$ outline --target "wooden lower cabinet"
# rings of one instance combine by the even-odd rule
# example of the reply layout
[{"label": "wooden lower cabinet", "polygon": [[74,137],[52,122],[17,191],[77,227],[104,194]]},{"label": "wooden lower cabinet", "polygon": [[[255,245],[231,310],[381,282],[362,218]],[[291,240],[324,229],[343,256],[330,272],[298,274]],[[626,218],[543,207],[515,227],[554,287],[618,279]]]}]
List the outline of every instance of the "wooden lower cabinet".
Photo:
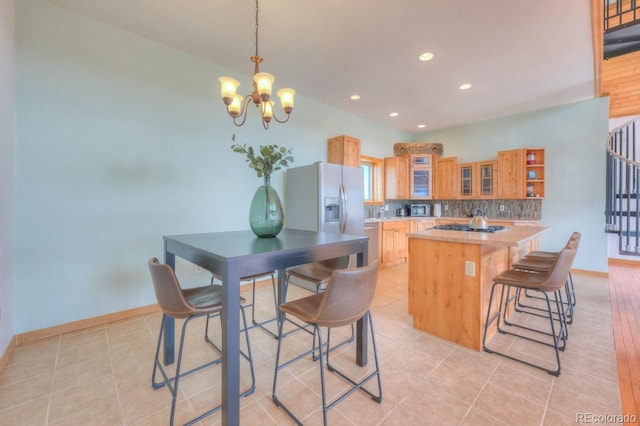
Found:
[{"label": "wooden lower cabinet", "polygon": [[395,264],[407,262],[408,250],[407,233],[410,231],[410,220],[400,220],[398,221],[387,221],[382,223],[382,255],[381,264],[385,266]]}]

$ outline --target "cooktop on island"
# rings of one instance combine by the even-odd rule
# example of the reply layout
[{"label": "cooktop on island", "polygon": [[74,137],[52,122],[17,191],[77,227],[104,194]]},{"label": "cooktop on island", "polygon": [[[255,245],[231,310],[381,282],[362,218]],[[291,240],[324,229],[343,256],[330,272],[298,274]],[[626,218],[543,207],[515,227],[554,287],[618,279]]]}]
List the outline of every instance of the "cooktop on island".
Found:
[{"label": "cooktop on island", "polygon": [[493,233],[507,228],[504,226],[488,226],[487,229],[479,229],[471,228],[467,225],[461,224],[446,224],[444,225],[438,225],[434,227],[434,229],[447,230],[463,231],[476,232],[486,232]]}]

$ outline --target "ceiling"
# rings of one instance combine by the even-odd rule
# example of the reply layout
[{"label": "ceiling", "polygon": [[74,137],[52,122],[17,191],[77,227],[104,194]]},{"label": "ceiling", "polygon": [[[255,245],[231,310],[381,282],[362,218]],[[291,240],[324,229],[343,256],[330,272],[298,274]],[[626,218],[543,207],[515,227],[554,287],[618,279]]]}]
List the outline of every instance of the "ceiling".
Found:
[{"label": "ceiling", "polygon": [[[590,2],[581,0],[320,0],[263,0],[260,4],[259,50],[264,59],[261,69],[275,75],[275,88],[292,87],[301,96],[408,133],[418,133],[593,98],[594,94],[594,73]],[[254,54],[255,2],[249,0],[48,0],[53,3],[246,75],[241,81],[240,94],[247,94],[253,69],[249,57]],[[435,56],[430,62],[420,62],[417,55],[431,51]],[[472,84],[471,90],[461,91],[458,87],[464,83]],[[358,93],[362,98],[353,102],[349,96]],[[398,112],[398,117],[389,117],[390,112]]]}]

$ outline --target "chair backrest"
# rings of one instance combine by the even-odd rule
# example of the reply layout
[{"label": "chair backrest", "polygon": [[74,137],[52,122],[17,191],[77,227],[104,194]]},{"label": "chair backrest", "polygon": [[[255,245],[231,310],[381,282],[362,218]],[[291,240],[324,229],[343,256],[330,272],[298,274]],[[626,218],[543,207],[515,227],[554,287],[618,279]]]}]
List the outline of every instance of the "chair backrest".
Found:
[{"label": "chair backrest", "polygon": [[581,233],[577,232],[573,232],[570,238],[565,247],[569,247],[573,248],[577,251],[578,246],[581,238]]},{"label": "chair backrest", "polygon": [[193,306],[190,305],[185,298],[176,276],[172,268],[168,265],[160,263],[156,257],[149,259],[148,264],[152,279],[157,301],[163,312],[175,318],[185,318],[194,314]]},{"label": "chair backrest", "polygon": [[541,286],[540,290],[547,291],[554,291],[562,287],[565,283],[567,279],[574,259],[577,251],[574,247],[566,246],[559,254],[554,264],[545,281]]},{"label": "chair backrest", "polygon": [[311,321],[321,326],[336,327],[350,324],[363,317],[369,309],[374,297],[377,283],[378,260],[362,268],[336,270],[332,275],[328,283],[321,302],[315,314],[311,317]]},{"label": "chair backrest", "polygon": [[328,268],[337,270],[340,269],[346,269],[348,266],[350,257],[348,256],[343,256],[339,257],[317,262]]}]

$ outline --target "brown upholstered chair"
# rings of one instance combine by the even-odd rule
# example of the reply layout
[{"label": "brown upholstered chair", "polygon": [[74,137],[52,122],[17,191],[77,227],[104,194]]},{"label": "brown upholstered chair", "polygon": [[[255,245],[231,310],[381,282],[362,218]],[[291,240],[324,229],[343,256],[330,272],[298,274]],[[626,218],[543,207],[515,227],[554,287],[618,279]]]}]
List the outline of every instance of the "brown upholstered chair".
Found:
[{"label": "brown upholstered chair", "polygon": [[[166,386],[172,394],[172,401],[170,419],[169,423],[173,425],[179,380],[183,377],[222,362],[221,356],[204,364],[185,372],[181,371],[182,358],[187,326],[192,319],[207,315],[207,331],[204,339],[220,352],[208,336],[208,323],[210,315],[222,313],[222,287],[209,285],[195,288],[182,289],[172,268],[168,265],[159,263],[158,259],[152,258],[148,263],[158,304],[164,313],[162,318],[156,351],[152,376],[152,387],[156,389]],[[178,319],[184,319],[175,369],[175,375],[171,378],[159,359],[160,349],[168,316]],[[245,397],[255,390],[255,379],[249,337],[244,309],[241,304],[241,312],[244,325],[247,349],[247,354],[241,351],[242,356],[249,362],[252,379],[252,385],[240,395]],[[186,423],[190,425],[197,422],[221,409],[221,404]],[[156,381],[158,371],[162,377],[162,381]],[[240,304],[245,301],[241,298]]]},{"label": "brown upholstered chair", "polygon": [[[513,269],[506,270],[494,277],[488,306],[482,343],[484,351],[500,355],[546,371],[551,375],[559,376],[561,370],[560,351],[566,346],[567,327],[564,306],[561,302],[561,290],[565,284],[577,250],[571,247],[565,247],[558,255],[552,268],[545,273],[539,273]],[[495,321],[499,333],[507,334],[534,342],[554,347],[557,368],[552,369],[518,358],[510,353],[500,351],[488,347],[486,338],[488,329]],[[511,299],[510,294],[510,288],[539,292],[546,302],[546,316],[549,320],[550,331],[542,330],[508,321],[507,316]],[[510,331],[511,327],[515,327],[535,333],[546,335],[551,338],[552,343],[541,339],[537,339],[525,333]],[[494,294],[499,285],[501,289],[498,311],[491,317]],[[552,299],[549,298],[549,294],[553,294],[558,315],[554,315],[551,305]],[[556,322],[560,329],[556,333]]]},{"label": "brown upholstered chair", "polygon": [[[283,316],[292,316],[312,326],[314,331],[304,330],[314,335],[314,343],[311,349],[282,363],[281,356],[284,352],[282,347],[285,340],[282,331],[284,320],[279,324],[279,337],[272,396],[275,404],[283,409],[291,419],[300,424],[302,424],[292,412],[277,396],[278,371],[318,351],[321,382],[321,390],[324,424],[327,425],[327,412],[358,389],[380,404],[382,398],[382,391],[376,343],[370,307],[374,297],[377,281],[378,261],[370,265],[356,269],[346,269],[334,271],[327,283],[325,291],[282,304],[279,308]],[[338,370],[329,362],[331,328],[350,326],[361,318],[368,321],[376,369],[358,382],[344,373]],[[350,389],[328,403],[325,388],[325,356],[327,369],[336,374],[351,385]],[[377,395],[362,387],[373,378],[377,378]],[[321,327],[327,327],[327,341],[324,342]],[[318,346],[314,345],[317,336]]]},{"label": "brown upholstered chair", "polygon": [[[532,251],[516,262],[511,266],[516,269],[533,272],[546,273],[553,267],[560,252],[536,251]],[[567,324],[572,324],[574,316],[574,310],[576,303],[575,289],[571,272],[569,271],[567,280],[564,287],[567,299],[564,303],[567,320]],[[542,315],[534,311],[545,310],[524,302],[519,290],[515,309],[530,313],[539,316]],[[580,232],[573,232],[565,246],[573,248],[577,251],[581,236]],[[530,298],[541,299],[541,296],[530,295],[526,290],[523,294]]]}]

